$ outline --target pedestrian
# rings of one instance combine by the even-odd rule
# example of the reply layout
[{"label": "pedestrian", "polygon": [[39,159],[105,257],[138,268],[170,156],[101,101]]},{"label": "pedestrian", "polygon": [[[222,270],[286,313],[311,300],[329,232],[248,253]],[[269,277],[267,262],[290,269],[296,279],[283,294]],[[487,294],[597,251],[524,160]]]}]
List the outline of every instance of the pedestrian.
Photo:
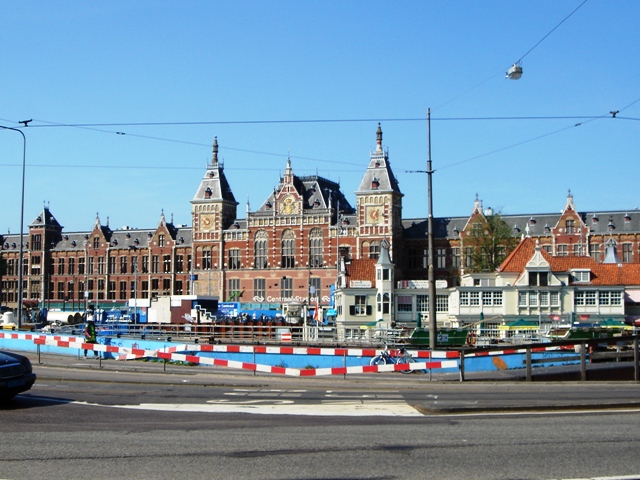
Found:
[{"label": "pedestrian", "polygon": [[[93,317],[88,317],[83,333],[85,338],[85,343],[92,344],[97,344],[96,332],[95,323]],[[99,353],[93,348],[94,357],[99,359]],[[84,357],[87,358],[87,349],[84,349]]]}]

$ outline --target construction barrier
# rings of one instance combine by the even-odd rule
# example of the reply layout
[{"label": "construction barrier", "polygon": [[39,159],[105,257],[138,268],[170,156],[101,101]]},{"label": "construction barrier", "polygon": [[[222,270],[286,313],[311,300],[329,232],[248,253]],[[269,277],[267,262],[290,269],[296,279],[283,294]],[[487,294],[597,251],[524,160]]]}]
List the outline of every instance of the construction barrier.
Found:
[{"label": "construction barrier", "polygon": [[[0,339],[31,340],[35,345],[93,351],[112,355],[118,360],[129,360],[146,358],[238,369],[292,376],[318,376],[366,373],[376,373],[413,370],[458,369],[457,352],[433,352],[415,351],[415,358],[428,358],[430,361],[403,364],[363,365],[321,368],[306,368],[302,369],[245,362],[210,357],[180,352],[219,353],[235,353],[318,356],[351,357],[375,357],[382,352],[378,349],[363,349],[245,345],[217,345],[181,344],[155,349],[144,349],[132,347],[86,343],[81,338],[24,333],[0,333]],[[432,361],[436,358],[442,358],[446,360]],[[392,350],[392,355],[398,352]]]},{"label": "construction barrier", "polygon": [[[250,345],[178,344],[154,348],[158,341],[141,341],[141,346],[135,338],[98,337],[102,343],[94,344],[85,343],[81,337],[15,332],[0,332],[0,340],[16,340],[16,348],[31,349],[25,346],[24,342],[34,345],[65,349],[92,350],[114,359],[124,361],[144,358],[222,367],[293,376],[341,375],[363,373],[389,372],[407,370],[437,370],[442,373],[460,372],[460,379],[464,380],[464,372],[499,370],[523,368],[525,357],[529,357],[528,366],[532,354],[537,355],[538,362],[546,362],[550,366],[553,361],[557,365],[575,363],[574,359],[560,356],[570,345],[539,345],[514,348],[468,351],[444,351],[414,350],[407,351],[417,362],[402,364],[368,365],[370,359],[381,354],[381,350],[374,348],[334,348],[279,345]],[[399,350],[389,350],[392,357],[398,356]],[[469,362],[476,358],[475,366]],[[287,365],[292,362],[296,368]]]}]

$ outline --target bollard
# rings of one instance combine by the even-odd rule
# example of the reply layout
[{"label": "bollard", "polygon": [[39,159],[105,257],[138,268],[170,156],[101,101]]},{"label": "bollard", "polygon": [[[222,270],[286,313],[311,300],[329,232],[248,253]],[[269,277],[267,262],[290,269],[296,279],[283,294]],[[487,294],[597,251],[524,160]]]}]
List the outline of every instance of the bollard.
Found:
[{"label": "bollard", "polygon": [[459,357],[460,375],[460,382],[463,382],[465,373],[464,370],[465,365],[464,364],[464,358],[465,360],[464,352],[462,349],[459,353]]},{"label": "bollard", "polygon": [[[40,344],[37,344],[37,350],[38,360],[38,364],[41,364],[41,353]],[[636,346],[637,347],[637,343]],[[637,348],[636,349],[637,352]]]},{"label": "bollard", "polygon": [[637,335],[634,339],[633,343],[634,361],[634,379],[636,382],[640,381],[639,357],[639,341]]},{"label": "bollard", "polygon": [[346,376],[347,360],[347,356],[346,349],[343,355],[343,364],[345,371],[344,369],[343,378],[344,379],[346,380]]},{"label": "bollard", "polygon": [[586,362],[586,342],[582,341],[580,345],[580,362],[581,366],[580,371],[580,380],[582,381],[586,381],[587,379]]},{"label": "bollard", "polygon": [[531,347],[527,347],[526,350],[526,381],[531,383],[532,379],[532,368]]}]

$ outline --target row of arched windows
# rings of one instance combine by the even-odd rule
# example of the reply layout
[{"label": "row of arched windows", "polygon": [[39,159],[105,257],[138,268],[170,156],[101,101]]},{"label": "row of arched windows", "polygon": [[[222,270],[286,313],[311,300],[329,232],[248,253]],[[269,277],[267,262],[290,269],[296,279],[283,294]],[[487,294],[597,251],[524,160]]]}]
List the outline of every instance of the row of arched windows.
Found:
[{"label": "row of arched windows", "polygon": [[[316,268],[324,266],[324,238],[322,230],[318,228],[313,228],[309,234],[309,266]],[[287,229],[282,234],[280,258],[280,266],[283,268],[294,268],[296,264],[295,260],[296,256],[296,238],[293,230]],[[266,231],[260,230],[255,234],[254,249],[254,260],[255,268],[260,269],[264,269],[268,268],[268,235]]]}]

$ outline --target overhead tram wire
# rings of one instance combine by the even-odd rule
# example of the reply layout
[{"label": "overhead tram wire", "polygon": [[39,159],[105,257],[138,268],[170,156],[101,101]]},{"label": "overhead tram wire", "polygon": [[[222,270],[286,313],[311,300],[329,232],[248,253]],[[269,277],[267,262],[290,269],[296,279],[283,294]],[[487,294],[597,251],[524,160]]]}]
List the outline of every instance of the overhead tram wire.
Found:
[{"label": "overhead tram wire", "polygon": [[610,113],[594,117],[588,117],[585,121],[577,123],[573,125],[564,127],[523,141],[513,144],[479,155],[446,165],[439,168],[440,170],[452,167],[494,154],[544,138],[578,127],[596,120],[610,117]]},{"label": "overhead tram wire", "polygon": [[[388,118],[386,119],[355,119],[289,120],[249,121],[238,122],[234,121],[187,122],[153,122],[97,124],[72,124],[51,122],[35,119],[39,122],[48,123],[48,125],[35,125],[30,128],[45,127],[60,127],[92,129],[102,133],[125,135],[162,141],[168,141],[209,147],[210,145],[171,139],[97,129],[98,126],[151,126],[160,125],[165,126],[195,124],[209,125],[220,124],[234,124],[238,123],[247,124],[286,123],[318,123],[371,122],[375,121],[396,122],[405,122],[409,121],[424,122],[425,118]],[[446,117],[431,119],[433,121],[495,121],[516,120],[520,121],[531,120],[560,120],[565,119],[582,120],[582,122],[504,147],[473,157],[440,167],[440,169],[452,167],[512,148],[564,131],[591,121],[607,117],[607,115],[600,115],[596,116],[528,116],[506,117]],[[151,169],[197,169],[193,167],[179,167],[143,166],[139,167],[130,165],[120,166],[111,165],[107,166],[99,166],[59,165],[58,168],[104,168],[135,169],[140,168]],[[226,147],[227,149],[252,153],[282,157],[282,154],[256,151]],[[318,162],[324,162],[358,166],[360,164],[324,160],[305,157],[293,157]],[[627,106],[623,110],[638,102],[640,98]],[[263,171],[274,171],[280,169],[259,169]],[[248,169],[230,168],[230,170],[256,170]],[[54,165],[38,165],[42,167],[51,167]]]},{"label": "overhead tram wire", "polygon": [[523,55],[520,58],[516,63],[520,63],[522,60],[524,58],[539,45],[548,37],[568,19],[582,7],[589,0],[585,0],[579,5],[568,15],[550,31],[540,40]]},{"label": "overhead tram wire", "polygon": [[[585,0],[561,21],[550,31],[523,55],[517,60],[515,64],[519,64],[522,60],[538,46],[579,9],[589,0]],[[436,110],[445,106],[462,97],[496,77],[503,75],[504,69],[501,69],[500,71],[490,76],[484,80],[460,94],[457,95],[433,109]]]},{"label": "overhead tram wire", "polygon": [[[192,142],[162,137],[144,135],[127,132],[100,129],[86,125],[61,123],[43,120],[37,119],[35,120],[49,125],[40,125],[40,127],[44,127],[48,126],[76,128],[96,131],[102,133],[114,134],[122,136],[169,142],[204,147],[208,148],[212,145],[196,142]],[[360,166],[359,164],[332,160],[319,159],[310,157],[298,156],[293,155],[291,158],[310,161],[314,162],[344,165]],[[222,150],[236,151],[261,155],[278,157],[282,158],[285,157],[283,154],[230,147],[221,147]],[[103,126],[113,126],[108,123]],[[134,124],[122,124],[122,126],[129,125]],[[262,169],[266,171],[274,169]],[[146,126],[145,123],[140,125]]]}]

